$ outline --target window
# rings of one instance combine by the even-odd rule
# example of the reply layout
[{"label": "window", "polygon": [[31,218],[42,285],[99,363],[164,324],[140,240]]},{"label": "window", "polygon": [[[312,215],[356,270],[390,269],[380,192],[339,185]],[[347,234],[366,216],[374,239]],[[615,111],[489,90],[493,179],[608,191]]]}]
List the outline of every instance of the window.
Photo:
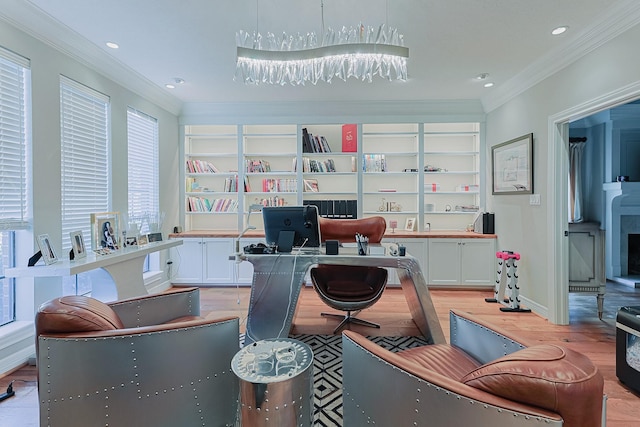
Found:
[{"label": "window", "polygon": [[60,84],[61,120],[61,154],[62,228],[62,248],[67,251],[71,249],[70,232],[82,230],[87,249],[91,247],[91,236],[90,213],[110,211],[111,202],[110,196],[109,97],[65,77],[61,76]]},{"label": "window", "polygon": [[28,228],[28,182],[27,177],[30,107],[30,65],[28,60],[0,47],[0,326],[15,320],[15,279],[3,279],[3,267],[15,267],[15,246],[14,231]]},{"label": "window", "polygon": [[160,230],[149,230],[149,223],[159,223],[159,186],[158,153],[159,138],[158,133],[158,120],[129,106],[127,114],[128,140],[128,215],[131,221],[137,221],[141,226],[141,233]]}]

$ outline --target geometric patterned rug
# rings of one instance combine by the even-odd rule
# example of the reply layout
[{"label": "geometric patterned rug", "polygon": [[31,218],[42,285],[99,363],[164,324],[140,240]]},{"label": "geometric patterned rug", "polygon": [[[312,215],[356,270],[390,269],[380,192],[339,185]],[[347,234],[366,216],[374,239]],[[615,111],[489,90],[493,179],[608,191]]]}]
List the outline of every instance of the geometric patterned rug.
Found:
[{"label": "geometric patterned rug", "polygon": [[[292,335],[289,337],[302,341],[311,347],[314,355],[314,426],[329,427],[342,427],[342,380],[341,335]],[[367,337],[368,339],[389,350],[395,352],[415,347],[427,345],[427,341],[421,337]]]}]

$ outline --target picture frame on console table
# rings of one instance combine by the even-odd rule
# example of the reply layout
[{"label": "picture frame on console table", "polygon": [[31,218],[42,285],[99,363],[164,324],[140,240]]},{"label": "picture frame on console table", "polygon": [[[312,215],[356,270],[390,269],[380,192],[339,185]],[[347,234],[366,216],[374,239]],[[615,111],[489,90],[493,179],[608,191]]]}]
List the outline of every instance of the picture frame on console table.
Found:
[{"label": "picture frame on console table", "polygon": [[119,212],[102,212],[100,213],[92,213],[91,218],[92,248],[94,251],[104,249],[115,250],[119,250],[118,242],[120,217]]},{"label": "picture frame on console table", "polygon": [[55,263],[59,260],[55,253],[48,234],[38,235],[37,241],[43,260],[46,265],[50,265]]},{"label": "picture frame on console table", "polygon": [[86,257],[86,251],[85,247],[83,234],[81,230],[77,230],[79,231],[70,232],[70,238],[72,246],[73,253],[74,259],[77,259]]},{"label": "picture frame on console table", "polygon": [[492,147],[492,194],[497,195],[524,194],[533,194],[533,134],[529,133]]},{"label": "picture frame on console table", "polygon": [[416,217],[406,218],[405,226],[404,230],[407,231],[415,231],[416,223]]}]

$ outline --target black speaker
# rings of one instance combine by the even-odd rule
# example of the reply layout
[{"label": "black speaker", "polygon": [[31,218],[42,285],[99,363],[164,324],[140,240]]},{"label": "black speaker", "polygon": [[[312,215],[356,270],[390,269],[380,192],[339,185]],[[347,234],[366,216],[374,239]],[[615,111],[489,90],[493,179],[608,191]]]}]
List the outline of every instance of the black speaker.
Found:
[{"label": "black speaker", "polygon": [[339,241],[337,240],[327,240],[326,243],[326,254],[329,255],[338,255],[339,251]]}]

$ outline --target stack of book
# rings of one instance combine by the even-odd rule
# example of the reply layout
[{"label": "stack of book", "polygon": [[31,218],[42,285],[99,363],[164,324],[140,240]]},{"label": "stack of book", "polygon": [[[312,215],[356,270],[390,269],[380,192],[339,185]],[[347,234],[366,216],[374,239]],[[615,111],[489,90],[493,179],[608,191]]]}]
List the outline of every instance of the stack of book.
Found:
[{"label": "stack of book", "polygon": [[219,171],[213,164],[207,161],[200,160],[196,159],[191,159],[186,161],[187,173],[218,173]]},{"label": "stack of book", "polygon": [[308,132],[306,128],[303,128],[302,147],[304,153],[327,153],[331,151],[329,144],[324,136],[315,136]]}]

